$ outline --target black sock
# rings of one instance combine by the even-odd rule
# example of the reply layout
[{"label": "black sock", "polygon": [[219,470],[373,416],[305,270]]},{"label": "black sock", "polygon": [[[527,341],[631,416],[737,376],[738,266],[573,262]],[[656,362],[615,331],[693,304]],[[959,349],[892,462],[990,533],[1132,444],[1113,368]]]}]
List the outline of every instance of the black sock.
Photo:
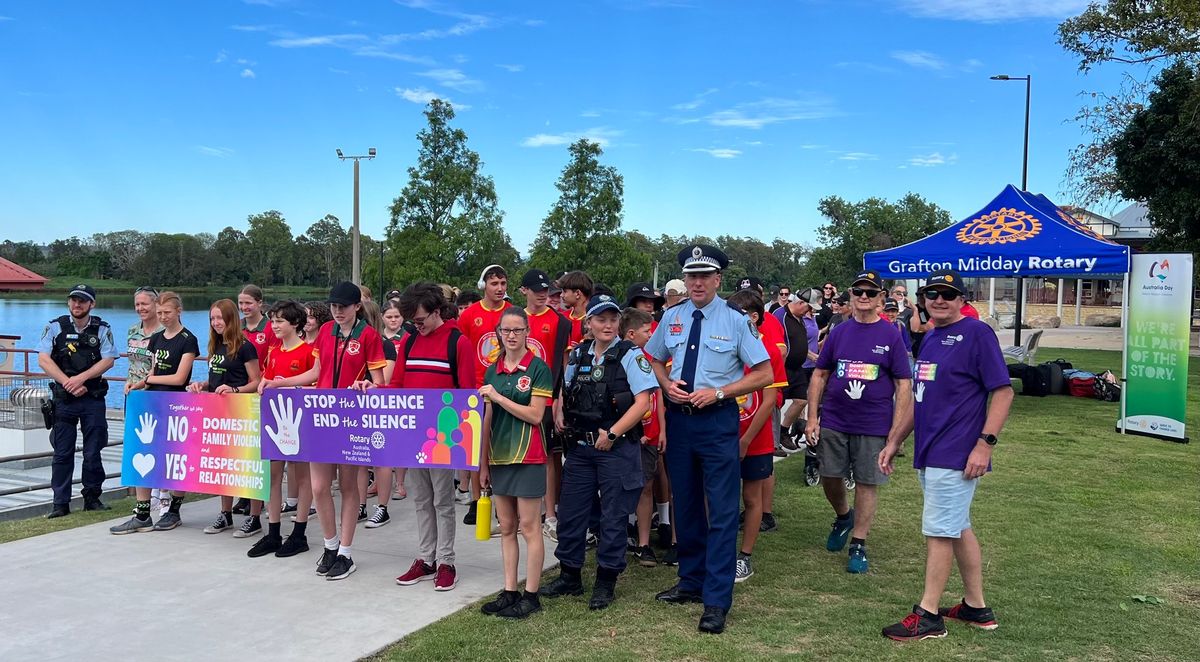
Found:
[{"label": "black sock", "polygon": [[304,537],[306,533],[307,522],[295,522],[293,529],[290,535],[293,537]]},{"label": "black sock", "polygon": [[843,522],[849,520],[851,516],[851,512],[849,509],[845,514],[841,515],[837,515],[836,519]]},{"label": "black sock", "polygon": [[281,523],[277,522],[273,522],[268,524],[268,535],[274,537],[280,537],[281,535],[280,528],[281,530]]},{"label": "black sock", "polygon": [[865,539],[854,537],[852,537],[850,541],[850,545],[861,545],[865,546]]},{"label": "black sock", "polygon": [[750,558],[752,553],[748,552],[742,551],[739,553],[746,558]]},{"label": "black sock", "polygon": [[136,502],[134,514],[139,521],[146,521],[150,519],[150,500],[141,501],[140,500]]},{"label": "black sock", "polygon": [[184,501],[184,496],[172,497],[171,503],[169,507],[169,512],[173,514],[178,514],[180,510],[181,506]]}]

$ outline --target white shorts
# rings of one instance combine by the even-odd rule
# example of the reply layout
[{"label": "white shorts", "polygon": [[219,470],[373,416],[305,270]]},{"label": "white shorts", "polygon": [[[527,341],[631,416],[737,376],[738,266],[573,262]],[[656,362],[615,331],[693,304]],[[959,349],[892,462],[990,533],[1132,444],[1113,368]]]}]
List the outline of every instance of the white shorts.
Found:
[{"label": "white shorts", "polygon": [[917,471],[924,495],[922,522],[922,532],[926,537],[960,538],[963,531],[971,528],[969,513],[975,490],[978,484],[978,479],[964,479],[962,470],[957,470],[930,467]]}]

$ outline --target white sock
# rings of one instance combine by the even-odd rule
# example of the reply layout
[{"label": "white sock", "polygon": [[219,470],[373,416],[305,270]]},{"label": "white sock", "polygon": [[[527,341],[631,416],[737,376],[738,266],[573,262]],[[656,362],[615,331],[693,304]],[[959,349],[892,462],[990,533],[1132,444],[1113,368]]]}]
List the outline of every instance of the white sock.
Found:
[{"label": "white sock", "polygon": [[296,507],[298,503],[298,498],[286,498],[286,505],[289,507]]},{"label": "white sock", "polygon": [[325,549],[332,550],[336,550],[339,548],[340,538],[336,535],[332,538],[327,538],[323,539]]},{"label": "white sock", "polygon": [[338,548],[338,556],[344,556],[348,558],[351,556],[351,547],[349,546],[340,545]]},{"label": "white sock", "polygon": [[669,507],[669,501],[664,503],[656,503],[656,506],[660,521],[660,524],[670,524]]}]

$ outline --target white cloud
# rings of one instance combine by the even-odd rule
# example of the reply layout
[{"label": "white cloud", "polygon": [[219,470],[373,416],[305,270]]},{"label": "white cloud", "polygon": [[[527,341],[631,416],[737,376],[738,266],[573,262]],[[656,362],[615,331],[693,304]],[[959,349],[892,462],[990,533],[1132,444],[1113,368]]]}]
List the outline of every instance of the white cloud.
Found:
[{"label": "white cloud", "polygon": [[352,54],[359,56],[386,59],[427,66],[431,66],[435,63],[431,58],[423,56],[418,56],[390,51],[374,46],[363,46],[352,51]]},{"label": "white cloud", "polygon": [[342,69],[332,67],[328,67],[327,70],[332,73],[344,75],[347,75],[351,73],[350,71]]},{"label": "white cloud", "polygon": [[241,71],[240,76],[243,78],[248,78],[252,79],[256,78],[255,72],[248,68],[246,68]]},{"label": "white cloud", "polygon": [[273,26],[265,25],[261,26],[251,25],[232,25],[231,28],[236,31],[249,32],[268,32],[274,29]]},{"label": "white cloud", "polygon": [[496,23],[492,18],[484,15],[472,14],[446,9],[435,3],[422,0],[397,0],[397,3],[408,8],[427,12],[456,19],[458,21],[447,28],[441,28],[429,29],[413,33],[404,33],[384,35],[380,41],[384,44],[391,44],[407,41],[430,40],[451,37],[462,37],[481,30],[495,27]]},{"label": "white cloud", "polygon": [[524,65],[518,64],[496,64],[495,66],[499,68],[503,69],[511,73],[518,73],[524,70]]},{"label": "white cloud", "polygon": [[455,110],[468,110],[472,106],[454,102],[449,98],[422,87],[416,88],[403,88],[397,87],[394,88],[397,95],[406,100],[415,103],[423,105],[427,104],[434,99],[440,99],[452,105]]},{"label": "white cloud", "polygon": [[239,58],[235,60],[237,64],[247,66],[254,66],[258,63],[244,58]]},{"label": "white cloud", "polygon": [[202,145],[198,145],[194,148],[199,154],[211,157],[220,158],[224,158],[234,154],[234,150],[229,148],[221,147],[214,147]]},{"label": "white cloud", "polygon": [[948,165],[956,163],[958,158],[956,154],[952,154],[948,156],[944,156],[939,152],[934,152],[924,156],[919,155],[912,157],[908,162],[910,165],[918,167],[933,167],[943,165]]},{"label": "white cloud", "polygon": [[846,161],[871,161],[878,160],[878,156],[872,153],[858,152],[842,152],[837,158],[837,160]]},{"label": "white cloud", "polygon": [[602,115],[601,111],[597,110],[585,110],[580,113],[580,117],[589,118],[596,118]]},{"label": "white cloud", "polygon": [[558,134],[536,134],[525,139],[521,142],[521,146],[528,147],[561,146],[573,143],[581,138],[585,138],[598,144],[602,147],[608,147],[613,139],[621,135],[623,131],[602,127],[596,127],[577,132],[566,132]]},{"label": "white cloud", "polygon": [[686,111],[696,110],[706,102],[706,97],[718,92],[718,88],[710,88],[699,94],[690,101],[677,104],[671,107],[675,110]]},{"label": "white cloud", "polygon": [[221,63],[227,60],[228,55],[225,50],[220,50],[215,58],[214,57],[213,63]]},{"label": "white cloud", "polygon": [[342,46],[349,43],[365,41],[369,38],[362,34],[335,34],[304,37],[288,37],[271,40],[268,45],[284,48],[300,48],[326,46]]},{"label": "white cloud", "polygon": [[907,12],[920,17],[954,20],[985,22],[996,22],[1040,18],[1059,19],[1077,14],[1088,6],[1088,0],[900,0],[899,5]]},{"label": "white cloud", "polygon": [[418,75],[432,79],[444,86],[464,92],[475,91],[479,90],[482,86],[482,82],[470,78],[460,70],[456,69],[435,69],[419,73]]},{"label": "white cloud", "polygon": [[[821,119],[836,116],[838,113],[829,99],[818,94],[802,99],[768,98],[754,102],[739,104],[732,108],[712,113],[701,119],[714,126],[759,129],[768,125],[782,122]],[[682,123],[691,123],[698,120],[683,120]]]},{"label": "white cloud", "polygon": [[742,154],[741,150],[725,148],[694,148],[689,151],[705,153],[715,158],[722,159],[734,159]]},{"label": "white cloud", "polygon": [[946,63],[937,56],[926,51],[894,51],[890,54],[892,58],[916,68],[923,68],[937,71],[946,68]]}]

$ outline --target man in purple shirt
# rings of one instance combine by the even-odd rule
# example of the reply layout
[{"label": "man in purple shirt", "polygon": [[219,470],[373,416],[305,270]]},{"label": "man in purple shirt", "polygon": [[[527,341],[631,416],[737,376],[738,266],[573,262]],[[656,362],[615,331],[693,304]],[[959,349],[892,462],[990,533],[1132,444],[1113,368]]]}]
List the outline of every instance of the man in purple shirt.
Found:
[{"label": "man in purple shirt", "polygon": [[[888,482],[877,461],[887,442],[899,444],[911,427],[912,406],[911,373],[908,356],[897,328],[879,315],[879,302],[885,289],[877,272],[858,273],[850,288],[852,317],[831,330],[817,359],[808,390],[809,412],[806,433],[807,444],[817,447],[824,492],[836,516],[825,546],[831,552],[841,551],[852,533],[846,571],[858,574],[868,571],[865,543],[876,511],[878,486]],[[844,480],[852,469],[857,484],[853,510],[848,504]]]},{"label": "man in purple shirt", "polygon": [[[933,326],[922,341],[914,370],[914,467],[918,470],[924,496],[922,529],[928,543],[924,592],[920,602],[905,619],[882,630],[883,636],[900,641],[946,636],[945,617],[988,630],[998,627],[993,611],[985,604],[982,587],[981,551],[968,514],[978,480],[989,471],[992,454],[1013,399],[1013,392],[996,336],[986,324],[963,315],[962,279],[955,271],[935,271],[920,292]],[[939,610],[939,601],[955,560],[958,565],[965,590],[961,604]],[[908,430],[894,440],[890,439],[878,459],[880,470],[889,475],[893,470],[892,462]]]}]

